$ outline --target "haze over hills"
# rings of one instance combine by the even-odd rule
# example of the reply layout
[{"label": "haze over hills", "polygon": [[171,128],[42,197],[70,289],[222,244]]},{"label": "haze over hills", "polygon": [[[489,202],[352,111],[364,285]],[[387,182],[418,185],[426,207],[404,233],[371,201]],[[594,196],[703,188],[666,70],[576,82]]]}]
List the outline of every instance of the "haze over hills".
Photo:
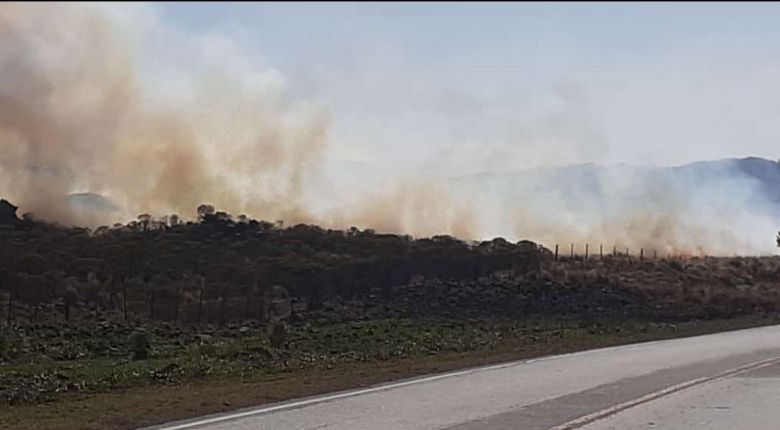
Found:
[{"label": "haze over hills", "polygon": [[[472,211],[469,227],[479,239],[501,236],[512,240],[529,239],[551,246],[556,243],[604,243],[611,245],[649,248],[665,252],[685,251],[718,254],[749,253],[775,253],[774,238],[780,218],[780,163],[763,158],[748,157],[702,161],[671,167],[650,167],[624,164],[604,165],[592,163],[477,174],[443,179],[442,193]],[[354,190],[393,184],[392,173],[377,171],[372,179],[370,163],[349,162],[328,171],[325,186],[330,190],[320,198],[334,207],[349,207],[347,198],[362,199]],[[79,193],[68,196],[69,207],[83,215],[99,215],[99,218],[122,222],[123,207],[108,198],[95,193]],[[358,225],[362,228],[375,228],[379,231],[407,233],[378,225]],[[329,227],[344,228],[350,225],[341,225],[323,216],[321,224]],[[448,233],[444,227],[433,225],[434,233]],[[427,208],[417,212],[424,219]]]},{"label": "haze over hills", "polygon": [[[744,181],[751,186],[751,191],[759,191],[754,197],[771,204],[780,205],[780,162],[758,157],[748,157],[700,161],[672,167],[648,167],[628,164],[606,165],[592,163],[525,169],[502,172],[489,172],[448,178],[453,189],[484,191],[488,189],[503,188],[507,198],[520,191],[533,191],[543,194],[562,192],[571,196],[584,195],[603,200],[606,189],[604,183],[621,176],[632,176],[648,181],[648,186],[685,186],[692,194],[702,187],[722,187],[726,193],[735,181]],[[370,163],[346,162],[338,163],[331,179],[336,188],[348,186],[357,182],[363,183],[380,184],[390,178],[393,174],[386,172],[377,173]],[[67,198],[71,205],[82,210],[92,210],[116,213],[121,208],[108,198],[96,193],[71,193]],[[377,178],[369,177],[373,171]]]},{"label": "haze over hills", "polygon": [[94,211],[108,213],[114,213],[120,210],[119,206],[118,206],[109,199],[99,194],[85,192],[87,193],[72,193],[68,195],[68,203],[73,209],[87,211]]},{"label": "haze over hills", "polygon": [[[564,166],[523,169],[507,172],[474,174],[454,178],[453,182],[457,187],[503,189],[509,197],[518,192],[561,193],[572,198],[579,196],[601,200],[608,199],[607,194],[614,188],[608,184],[613,181],[623,180],[645,188],[669,187],[667,191],[677,191],[695,194],[705,189],[714,190],[721,189],[724,193],[748,190],[758,203],[780,204],[780,162],[757,157],[749,157],[699,161],[672,167],[651,167],[625,164],[607,165],[589,163]],[[740,190],[732,188],[739,183],[748,188]]]},{"label": "haze over hills", "polygon": [[450,184],[450,190],[477,197],[480,208],[491,208],[492,218],[504,217],[503,223],[516,226],[516,235],[549,244],[556,243],[611,242],[618,245],[651,247],[666,250],[685,248],[710,253],[774,253],[774,237],[780,218],[780,163],[762,158],[750,157],[696,162],[674,167],[648,167],[622,164],[609,166],[590,163],[560,167],[550,167],[456,177]]},{"label": "haze over hills", "polygon": [[460,185],[471,182],[483,183],[487,181],[510,182],[527,181],[528,176],[562,180],[569,186],[585,187],[599,185],[593,180],[600,179],[609,172],[642,176],[649,175],[656,180],[683,181],[695,180],[705,182],[738,176],[755,181],[763,186],[763,190],[774,202],[780,202],[780,162],[758,157],[748,157],[744,158],[728,158],[693,162],[677,166],[651,167],[627,164],[603,165],[595,163],[587,163],[564,166],[543,167],[502,172],[490,172],[454,177]]}]

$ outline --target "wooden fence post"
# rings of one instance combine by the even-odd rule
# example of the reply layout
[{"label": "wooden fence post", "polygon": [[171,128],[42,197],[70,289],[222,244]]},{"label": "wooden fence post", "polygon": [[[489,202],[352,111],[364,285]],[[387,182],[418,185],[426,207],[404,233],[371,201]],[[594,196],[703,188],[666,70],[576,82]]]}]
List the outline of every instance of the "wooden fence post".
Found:
[{"label": "wooden fence post", "polygon": [[599,251],[600,260],[603,260],[603,244],[600,244]]},{"label": "wooden fence post", "polygon": [[570,258],[573,258],[574,256],[574,245],[572,242],[570,249]]},{"label": "wooden fence post", "polygon": [[588,261],[589,249],[589,245],[587,242],[585,245],[585,255],[584,260],[587,261]]},{"label": "wooden fence post", "polygon": [[12,290],[9,295],[7,305],[8,305],[7,312],[7,319],[6,324],[10,327],[12,321],[13,315],[14,298],[14,294]]},{"label": "wooden fence post", "polygon": [[557,244],[555,244],[554,261],[558,262],[559,245]]}]

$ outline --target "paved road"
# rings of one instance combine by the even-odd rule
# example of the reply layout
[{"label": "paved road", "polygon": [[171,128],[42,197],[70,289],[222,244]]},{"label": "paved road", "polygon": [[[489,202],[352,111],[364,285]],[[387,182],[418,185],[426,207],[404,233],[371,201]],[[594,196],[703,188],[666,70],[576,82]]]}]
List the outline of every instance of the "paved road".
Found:
[{"label": "paved road", "polygon": [[677,430],[698,429],[721,430],[745,429],[754,430],[777,430],[780,425],[780,365],[774,364],[744,374],[697,386],[633,408],[585,426],[581,430],[615,430],[630,429]]},{"label": "paved road", "polygon": [[169,430],[200,429],[216,430],[271,429],[354,429],[549,430],[579,429],[588,430],[625,429],[678,429],[714,428],[751,430],[780,428],[774,419],[780,416],[780,366],[780,325],[690,338],[602,349],[473,369],[289,402],[167,425],[159,428]]}]

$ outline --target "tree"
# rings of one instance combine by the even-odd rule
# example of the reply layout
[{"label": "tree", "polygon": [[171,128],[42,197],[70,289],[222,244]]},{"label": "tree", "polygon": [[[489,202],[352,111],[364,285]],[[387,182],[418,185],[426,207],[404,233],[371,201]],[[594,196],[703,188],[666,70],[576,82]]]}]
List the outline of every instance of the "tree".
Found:
[{"label": "tree", "polygon": [[0,291],[5,290],[8,294],[7,309],[6,322],[9,326],[12,320],[13,314],[13,309],[16,292],[16,280],[14,274],[8,271],[0,269]]},{"label": "tree", "polygon": [[18,259],[16,263],[16,267],[22,272],[28,274],[39,274],[43,272],[47,267],[47,263],[46,259],[42,256],[38,254],[27,254],[22,256]]},{"label": "tree", "polygon": [[214,215],[215,211],[215,209],[213,205],[207,204],[202,204],[197,208],[197,212],[199,219],[203,220],[208,216]]},{"label": "tree", "polygon": [[32,310],[29,316],[30,322],[35,322],[37,318],[39,306],[48,300],[51,294],[46,278],[40,275],[23,275],[20,277],[21,291],[21,298]]},{"label": "tree", "polygon": [[180,223],[180,219],[178,215],[176,214],[172,214],[168,216],[167,220],[169,227],[175,227],[179,225]]},{"label": "tree", "polygon": [[64,312],[66,321],[70,321],[70,311],[71,307],[79,302],[79,294],[76,288],[72,285],[67,285],[67,286],[62,293],[62,296],[64,304]]},{"label": "tree", "polygon": [[103,255],[108,267],[112,270],[111,276],[112,294],[116,295],[119,292],[117,286],[121,287],[122,293],[122,309],[124,320],[127,321],[128,317],[128,288],[130,281],[134,278],[140,278],[147,275],[149,268],[149,261],[152,255],[152,251],[148,248],[143,241],[120,240],[116,244],[112,243],[108,246],[102,246],[98,248],[99,252]]},{"label": "tree", "polygon": [[137,217],[139,225],[140,225],[143,232],[145,232],[149,231],[151,224],[153,220],[152,216],[150,214],[144,213],[145,214],[141,214]]}]

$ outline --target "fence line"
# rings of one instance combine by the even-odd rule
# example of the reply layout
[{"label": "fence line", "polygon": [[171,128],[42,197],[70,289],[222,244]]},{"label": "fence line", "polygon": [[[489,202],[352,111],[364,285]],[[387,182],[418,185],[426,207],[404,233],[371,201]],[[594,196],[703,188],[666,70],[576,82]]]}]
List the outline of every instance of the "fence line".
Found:
[{"label": "fence line", "polygon": [[[630,247],[626,247],[623,253],[618,251],[617,245],[613,245],[612,250],[611,257],[638,257],[639,261],[650,260],[686,260],[696,258],[707,258],[710,256],[700,252],[699,254],[685,253],[674,254],[668,251],[665,257],[659,257],[659,251],[656,249],[647,249],[641,246],[638,253],[632,255]],[[578,243],[570,243],[570,250],[568,259],[580,258],[584,261],[589,261],[592,259],[590,250],[591,242],[586,242],[581,244],[581,249],[585,252],[581,254],[577,252],[578,247]],[[562,256],[560,254],[560,244],[556,243],[554,247],[553,257],[555,261],[560,261]],[[605,258],[603,243],[599,243],[599,260],[604,260]],[[611,256],[608,253],[607,257]],[[696,248],[701,249],[701,247]]]}]

